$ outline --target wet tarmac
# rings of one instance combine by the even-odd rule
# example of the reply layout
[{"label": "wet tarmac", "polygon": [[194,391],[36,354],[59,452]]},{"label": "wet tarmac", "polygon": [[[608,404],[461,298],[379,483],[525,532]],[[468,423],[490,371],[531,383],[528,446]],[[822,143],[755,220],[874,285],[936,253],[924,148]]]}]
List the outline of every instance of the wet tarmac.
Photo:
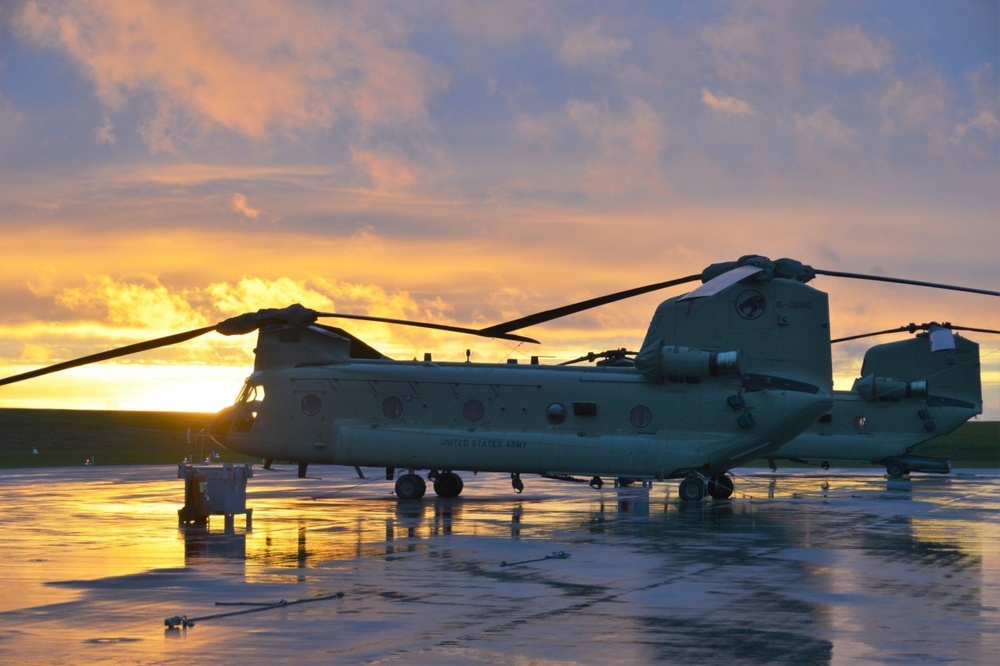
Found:
[{"label": "wet tarmac", "polygon": [[[465,475],[465,491],[460,498],[397,502],[387,481],[360,482],[352,469],[310,467],[320,479],[296,479],[294,468],[272,472],[257,469],[248,486],[247,505],[254,510],[251,531],[238,514],[230,531],[218,515],[205,527],[178,528],[177,511],[184,501],[184,484],[174,467],[95,467],[0,470],[4,565],[0,588],[0,652],[7,663],[469,664],[828,663],[997,663],[1000,647],[1000,470],[959,470],[950,475],[889,482],[875,470],[737,470],[737,495],[731,500],[684,505],[676,501],[676,481],[626,489],[525,477],[526,489],[518,496],[503,475]],[[170,629],[164,620],[195,622]]]}]

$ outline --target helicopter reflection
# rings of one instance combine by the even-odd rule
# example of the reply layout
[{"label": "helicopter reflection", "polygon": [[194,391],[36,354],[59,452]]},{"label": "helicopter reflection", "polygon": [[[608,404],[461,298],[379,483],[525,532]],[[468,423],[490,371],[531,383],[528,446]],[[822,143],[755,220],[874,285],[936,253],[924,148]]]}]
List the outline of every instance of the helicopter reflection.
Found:
[{"label": "helicopter reflection", "polygon": [[[970,663],[992,663],[995,651],[1000,531],[995,519],[1000,480],[995,473],[891,482],[876,474],[791,472],[775,475],[748,471],[733,500],[682,503],[655,485],[651,490],[606,487],[597,491],[534,481],[524,494],[511,497],[506,477],[488,478],[470,497],[409,502],[359,492],[316,501],[283,478],[264,478],[253,486],[254,530],[228,533],[203,528],[172,532],[179,485],[155,469],[119,470],[116,482],[96,481],[91,470],[24,471],[0,476],[0,511],[20,517],[5,530],[6,584],[20,593],[4,597],[10,609],[62,600],[61,593],[113,579],[116,587],[154,571],[171,571],[182,561],[211,577],[238,577],[243,581],[313,584],[340,590],[346,577],[355,582],[358,598],[424,598],[430,586],[460,600],[473,588],[487,604],[507,609],[511,581],[533,599],[545,594],[551,610],[570,608],[598,624],[621,614],[602,615],[605,602],[628,601],[632,621],[619,624],[650,644],[671,650],[698,637],[757,636],[750,649],[744,641],[727,641],[743,650],[732,659],[764,662],[777,646],[804,661],[824,661],[834,650],[839,660],[879,662],[886,657],[885,635],[893,635],[892,656],[898,661],[945,661],[957,655]],[[553,551],[572,553],[569,560],[501,569],[500,562],[528,560]],[[322,482],[328,487],[354,482],[347,474]],[[753,614],[732,612],[737,607],[753,607]]]},{"label": "helicopter reflection", "polygon": [[[829,593],[859,595],[892,583],[879,580],[887,571],[891,580],[901,567],[949,588],[953,603],[981,600],[983,565],[982,542],[974,537],[956,541],[953,520],[937,521],[886,510],[887,502],[913,499],[913,483],[888,482],[874,475],[821,476],[809,474],[757,475],[742,487],[757,497],[696,503],[680,502],[647,486],[606,488],[594,494],[563,494],[443,498],[427,501],[345,498],[288,506],[276,498],[273,505],[260,507],[254,532],[219,534],[196,530],[185,530],[185,560],[189,565],[213,558],[244,561],[247,580],[267,580],[289,576],[302,581],[316,570],[356,567],[373,558],[389,561],[422,553],[450,553],[473,537],[490,544],[546,542],[555,545],[590,543],[671,557],[699,566],[748,567],[747,546],[773,560],[787,559],[805,572],[818,599]],[[817,549],[837,554],[819,565],[803,554]],[[834,628],[843,626],[848,610],[824,615]],[[852,607],[855,620],[867,611]]]},{"label": "helicopter reflection", "polygon": [[[211,558],[244,559],[250,570],[301,569],[321,564],[377,556],[395,556],[415,553],[439,537],[468,536],[517,540],[546,538],[582,527],[590,534],[632,534],[643,529],[648,520],[678,520],[685,529],[718,527],[718,519],[733,515],[733,502],[726,500],[697,503],[683,503],[667,495],[654,494],[652,484],[616,485],[589,496],[546,497],[543,504],[522,496],[501,500],[471,497],[437,498],[432,501],[387,501],[383,499],[329,499],[293,510],[286,506],[260,507],[257,512],[271,516],[257,523],[255,531],[214,533],[204,526],[190,526],[180,531],[185,543],[185,560],[189,563]],[[770,479],[769,497],[775,498],[777,479]]]},{"label": "helicopter reflection", "polygon": [[[562,501],[546,499],[543,506],[522,498],[494,501],[477,498],[437,498],[432,501],[339,500],[318,502],[296,513],[287,507],[258,507],[258,514],[270,516],[258,520],[253,531],[227,530],[223,533],[213,532],[206,526],[187,526],[178,531],[185,543],[185,560],[190,564],[209,558],[244,559],[249,568],[268,569],[307,568],[318,564],[375,556],[391,556],[416,552],[435,539],[454,536],[519,539],[523,536],[538,538],[572,527],[580,522],[595,524],[648,518],[651,514],[650,485],[614,487],[581,504],[577,499]],[[656,512],[666,512],[669,506],[664,502]],[[572,520],[583,511],[587,518]],[[294,527],[286,518],[294,519]]]}]

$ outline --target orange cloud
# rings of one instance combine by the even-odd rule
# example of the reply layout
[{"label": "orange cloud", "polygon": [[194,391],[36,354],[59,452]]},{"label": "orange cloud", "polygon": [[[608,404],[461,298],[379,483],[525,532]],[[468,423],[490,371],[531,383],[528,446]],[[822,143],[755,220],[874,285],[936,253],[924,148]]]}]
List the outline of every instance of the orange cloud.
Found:
[{"label": "orange cloud", "polygon": [[557,58],[564,63],[571,65],[586,65],[596,63],[616,62],[632,47],[629,39],[609,36],[603,21],[597,20],[587,25],[568,28],[557,52]]},{"label": "orange cloud", "polygon": [[889,69],[892,63],[892,55],[890,43],[883,37],[874,38],[868,35],[860,25],[854,24],[828,30],[817,48],[818,55],[825,63],[846,74],[855,74],[866,70],[881,71]]},{"label": "orange cloud", "polygon": [[368,151],[357,150],[352,153],[352,162],[363,169],[374,183],[375,187],[380,190],[394,190],[405,189],[416,183],[417,179],[414,167],[405,160],[394,156]]},{"label": "orange cloud", "polygon": [[794,121],[797,153],[804,163],[815,169],[825,171],[831,175],[848,173],[854,162],[850,159],[856,155],[861,143],[860,132],[846,125],[826,106],[822,106],[809,113],[794,115]]},{"label": "orange cloud", "polygon": [[[473,238],[416,236],[400,241],[379,234],[374,227],[325,236],[273,227],[260,233],[233,235],[228,231],[124,228],[80,234],[66,228],[35,223],[9,229],[4,240],[15,250],[5,255],[0,272],[8,314],[0,329],[0,364],[44,364],[201,326],[244,312],[298,302],[317,309],[466,325],[486,325],[623,289],[698,272],[709,264],[753,252],[797,258],[822,268],[988,287],[995,256],[989,243],[964,243],[930,210],[865,210],[859,207],[762,209],[677,207],[667,212],[634,210],[617,216],[592,209],[524,210],[514,205],[492,212],[473,202],[475,218],[488,232]],[[657,302],[685,290],[677,289],[634,299],[539,326],[525,332],[544,341],[542,347],[508,344],[378,324],[334,321],[395,358],[411,358],[429,350],[443,360],[461,360],[469,347],[478,361],[536,354],[563,360],[591,351],[638,345]],[[985,328],[1000,328],[997,311],[985,297],[823,277],[812,284],[831,294],[833,336],[843,336],[934,320]],[[174,349],[148,353],[134,362],[231,364],[246,369],[252,364],[252,339],[231,340],[213,334]],[[375,199],[361,191],[353,201],[376,217],[403,214],[458,223],[474,215],[468,205],[388,195]],[[857,375],[866,341],[838,350],[837,373],[847,383]],[[1000,373],[1000,354],[995,336],[969,335],[983,344],[983,380]],[[942,248],[962,246],[962,254],[942,250],[934,262],[908,263],[927,243]],[[855,242],[838,244],[829,230]],[[956,274],[985,276],[956,280]],[[899,233],[909,227],[920,233]]]},{"label": "orange cloud", "polygon": [[708,107],[714,111],[730,115],[754,115],[756,112],[751,105],[744,101],[733,97],[722,95],[716,95],[707,89],[702,87],[702,102]]},{"label": "orange cloud", "polygon": [[587,164],[587,191],[596,198],[616,197],[639,191],[658,192],[663,188],[659,160],[666,143],[666,132],[659,116],[650,104],[640,99],[632,99],[626,112],[617,114],[605,106],[590,102],[571,100],[567,105],[567,115],[584,137],[596,146]]},{"label": "orange cloud", "polygon": [[262,211],[258,209],[252,208],[249,204],[246,196],[239,192],[235,192],[230,201],[230,209],[244,217],[251,220],[257,220],[260,216]]},{"label": "orange cloud", "polygon": [[736,7],[720,23],[706,27],[701,32],[702,39],[710,47],[718,75],[734,84],[756,86],[774,84],[789,90],[799,89],[806,56],[813,47],[808,32],[803,30],[803,25],[809,23],[807,16],[813,10],[805,4],[791,3],[745,3]]},{"label": "orange cloud", "polygon": [[103,320],[113,325],[145,327],[161,330],[192,328],[205,325],[204,319],[196,314],[182,294],[172,293],[155,278],[151,276],[129,281],[105,275],[87,275],[82,286],[62,289],[54,294],[54,299],[57,304],[85,317]]},{"label": "orange cloud", "polygon": [[88,75],[100,100],[113,112],[122,112],[134,97],[149,95],[152,99],[140,131],[153,151],[175,151],[202,133],[225,130],[257,140],[266,140],[274,133],[329,127],[340,115],[371,124],[407,122],[424,117],[427,96],[446,86],[445,76],[422,56],[405,48],[406,31],[396,17],[369,4],[315,7],[308,3],[276,4],[262,0],[210,5],[191,0],[162,3],[151,0],[110,0],[100,3],[68,3],[31,0],[21,10],[15,22],[22,34],[38,44],[63,51]]}]

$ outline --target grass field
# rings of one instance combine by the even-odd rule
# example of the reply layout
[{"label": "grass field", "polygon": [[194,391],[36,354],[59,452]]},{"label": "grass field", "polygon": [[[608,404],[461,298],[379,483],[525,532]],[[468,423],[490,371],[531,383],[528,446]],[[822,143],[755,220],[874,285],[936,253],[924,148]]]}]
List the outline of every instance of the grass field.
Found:
[{"label": "grass field", "polygon": [[[219,454],[218,462],[259,462],[259,460],[231,453],[197,437],[197,432],[206,425],[211,415],[202,413],[58,410],[0,409],[0,468],[84,465],[88,459],[99,465],[144,464],[176,464],[185,459],[199,461],[215,453]],[[950,459],[954,467],[985,467],[1000,468],[1000,422],[973,421],[965,424],[956,431],[917,448],[916,454]]]},{"label": "grass field", "polygon": [[212,415],[203,413],[117,411],[0,409],[0,467],[82,466],[88,459],[99,465],[178,463],[185,459],[199,461],[217,451],[222,462],[252,462],[257,460],[230,453],[196,436],[197,432],[207,424]]}]

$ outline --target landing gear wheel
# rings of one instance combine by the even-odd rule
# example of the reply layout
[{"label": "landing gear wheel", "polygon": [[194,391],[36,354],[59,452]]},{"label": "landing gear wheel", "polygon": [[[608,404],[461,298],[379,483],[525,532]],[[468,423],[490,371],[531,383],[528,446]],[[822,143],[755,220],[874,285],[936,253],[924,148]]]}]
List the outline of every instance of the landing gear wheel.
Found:
[{"label": "landing gear wheel", "polygon": [[426,482],[418,474],[408,473],[399,477],[395,484],[395,493],[399,499],[419,499],[424,496],[426,489]]},{"label": "landing gear wheel", "polygon": [[433,483],[433,489],[438,496],[444,498],[450,498],[457,497],[463,490],[464,484],[460,476],[452,472],[445,472],[437,475]]},{"label": "landing gear wheel", "polygon": [[679,489],[679,496],[682,501],[701,501],[705,495],[705,485],[701,478],[693,476],[685,478],[680,484]]},{"label": "landing gear wheel", "polygon": [[734,489],[734,482],[732,478],[726,474],[719,474],[712,477],[709,481],[707,490],[709,495],[714,499],[727,499],[732,496]]},{"label": "landing gear wheel", "polygon": [[906,472],[905,466],[901,463],[895,460],[891,460],[886,462],[886,470],[889,477],[897,479],[903,477]]}]

